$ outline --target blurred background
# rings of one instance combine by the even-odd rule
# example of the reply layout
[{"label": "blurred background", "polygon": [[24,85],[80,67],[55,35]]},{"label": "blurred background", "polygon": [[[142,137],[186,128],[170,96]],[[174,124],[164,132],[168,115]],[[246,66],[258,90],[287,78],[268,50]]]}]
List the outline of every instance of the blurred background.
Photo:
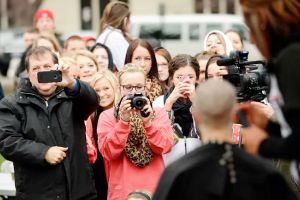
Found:
[{"label": "blurred background", "polygon": [[[174,0],[170,1],[158,0],[125,0],[130,6],[132,15],[131,18],[131,32],[132,36],[150,40],[153,39],[158,41],[159,45],[166,47],[173,56],[179,53],[186,53],[194,55],[202,50],[204,37],[210,30],[217,29],[223,31],[233,28],[238,29],[243,35],[246,45],[246,49],[250,49],[249,59],[259,57],[258,52],[251,49],[255,48],[249,42],[248,32],[246,26],[244,25],[238,0]],[[102,13],[105,6],[110,0],[7,0],[0,0],[0,62],[1,80],[6,95],[12,91],[12,84],[14,77],[15,69],[25,48],[23,40],[23,33],[29,27],[33,26],[33,20],[36,9],[43,8],[52,10],[55,18],[56,30],[62,41],[66,39],[69,35],[77,34],[81,36],[90,36],[97,37],[99,22]]]}]

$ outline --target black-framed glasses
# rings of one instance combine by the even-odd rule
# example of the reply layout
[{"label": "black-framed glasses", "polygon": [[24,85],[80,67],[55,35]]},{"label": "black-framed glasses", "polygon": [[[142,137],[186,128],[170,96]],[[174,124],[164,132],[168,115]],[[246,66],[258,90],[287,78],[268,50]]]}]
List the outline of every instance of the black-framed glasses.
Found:
[{"label": "black-framed glasses", "polygon": [[129,85],[120,85],[124,88],[123,89],[129,92],[131,92],[133,89],[134,87],[135,91],[140,91],[140,92],[145,90],[145,85],[139,85],[135,86]]}]

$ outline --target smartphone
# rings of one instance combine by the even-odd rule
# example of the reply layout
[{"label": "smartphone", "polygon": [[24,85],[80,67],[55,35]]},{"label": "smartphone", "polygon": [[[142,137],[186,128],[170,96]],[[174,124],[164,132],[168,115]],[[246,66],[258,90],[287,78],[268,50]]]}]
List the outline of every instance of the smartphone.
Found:
[{"label": "smartphone", "polygon": [[52,70],[50,71],[42,71],[37,73],[38,82],[41,83],[46,83],[57,82],[61,82],[62,80],[62,72],[58,70]]},{"label": "smartphone", "polygon": [[180,82],[184,82],[188,77],[189,76],[179,76],[178,79]]}]

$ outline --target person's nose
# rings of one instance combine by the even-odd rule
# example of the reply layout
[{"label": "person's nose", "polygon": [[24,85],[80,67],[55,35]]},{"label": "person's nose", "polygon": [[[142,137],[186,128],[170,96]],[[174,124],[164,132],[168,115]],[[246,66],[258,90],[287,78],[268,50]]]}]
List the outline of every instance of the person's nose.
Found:
[{"label": "person's nose", "polygon": [[158,72],[161,72],[162,70],[162,66],[158,64],[157,66],[158,68]]},{"label": "person's nose", "polygon": [[145,66],[145,60],[143,58],[140,62],[140,64],[142,67]]},{"label": "person's nose", "polygon": [[101,96],[102,97],[106,94],[102,91],[99,91],[98,94],[101,100]]}]

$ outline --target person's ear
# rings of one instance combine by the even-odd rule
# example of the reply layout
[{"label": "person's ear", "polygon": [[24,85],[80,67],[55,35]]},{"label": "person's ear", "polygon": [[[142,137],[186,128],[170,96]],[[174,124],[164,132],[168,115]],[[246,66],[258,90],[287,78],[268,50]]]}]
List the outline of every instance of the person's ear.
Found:
[{"label": "person's ear", "polygon": [[123,21],[123,29],[125,29],[126,31],[130,28],[128,27],[129,25],[129,17],[125,17]]}]

